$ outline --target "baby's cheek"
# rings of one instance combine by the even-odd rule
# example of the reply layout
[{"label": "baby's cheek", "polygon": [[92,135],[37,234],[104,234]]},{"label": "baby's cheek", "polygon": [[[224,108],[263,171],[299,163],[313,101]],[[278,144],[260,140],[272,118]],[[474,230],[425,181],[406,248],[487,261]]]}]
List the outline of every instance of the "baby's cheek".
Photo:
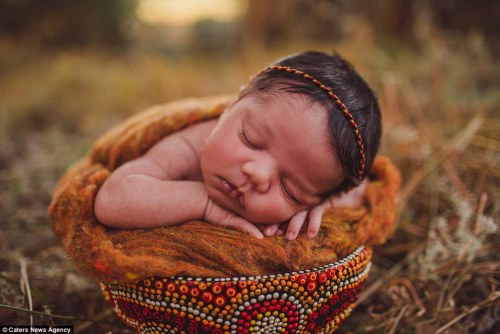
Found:
[{"label": "baby's cheek", "polygon": [[276,200],[262,201],[257,201],[253,202],[251,206],[248,206],[247,211],[250,218],[246,218],[254,222],[264,224],[272,224],[281,223],[290,219],[296,212],[288,205],[282,201],[274,199]]}]

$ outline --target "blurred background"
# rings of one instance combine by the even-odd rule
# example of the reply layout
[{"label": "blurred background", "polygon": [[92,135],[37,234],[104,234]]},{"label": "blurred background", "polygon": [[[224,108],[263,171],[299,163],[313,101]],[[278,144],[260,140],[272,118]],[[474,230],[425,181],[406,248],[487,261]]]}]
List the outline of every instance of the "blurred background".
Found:
[{"label": "blurred background", "polygon": [[377,92],[383,112],[385,128],[382,151],[400,167],[404,178],[401,199],[402,207],[395,236],[385,245],[377,247],[372,273],[357,308],[340,329],[344,333],[493,333],[499,322],[499,244],[498,235],[500,168],[500,100],[498,59],[500,54],[500,2],[492,0],[426,0],[412,1],[390,0],[367,1],[355,0],[72,0],[0,0],[0,324],[74,324],[76,333],[127,332],[101,298],[99,288],[76,271],[49,228],[47,210],[55,184],[69,166],[87,153],[93,142],[109,128],[149,106],[181,98],[238,93],[239,87],[261,68],[287,54],[306,50],[337,51],[351,62]]}]

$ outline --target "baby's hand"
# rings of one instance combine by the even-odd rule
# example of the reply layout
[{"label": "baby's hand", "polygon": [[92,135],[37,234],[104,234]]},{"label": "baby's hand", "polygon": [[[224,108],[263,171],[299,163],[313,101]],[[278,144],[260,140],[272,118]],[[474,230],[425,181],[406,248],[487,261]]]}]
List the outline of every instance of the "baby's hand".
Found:
[{"label": "baby's hand", "polygon": [[263,239],[263,234],[256,225],[236,214],[222,207],[217,204],[209,197],[207,206],[205,211],[204,220],[212,224],[235,229],[248,234],[258,239]]},{"label": "baby's hand", "polygon": [[286,238],[292,240],[296,238],[304,224],[308,221],[307,231],[307,235],[309,238],[313,238],[318,234],[324,212],[333,207],[341,208],[342,207],[353,207],[360,206],[363,201],[363,196],[366,189],[367,181],[365,180],[357,187],[346,193],[339,194],[335,194],[327,198],[319,204],[309,209],[298,212],[289,220],[288,224],[275,224],[267,226],[264,230],[265,235],[269,236],[281,234],[283,233],[281,229],[286,227]]},{"label": "baby's hand", "polygon": [[294,240],[297,236],[307,219],[308,210],[304,210],[297,213],[287,222],[274,224],[266,225],[262,227],[264,235],[269,236],[273,236],[282,235],[286,232],[286,238],[290,240]]}]

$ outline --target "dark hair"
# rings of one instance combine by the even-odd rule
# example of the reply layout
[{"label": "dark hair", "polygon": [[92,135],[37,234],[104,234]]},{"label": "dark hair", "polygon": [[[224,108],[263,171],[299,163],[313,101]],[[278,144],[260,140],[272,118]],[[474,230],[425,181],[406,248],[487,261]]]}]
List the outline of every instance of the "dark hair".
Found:
[{"label": "dark hair", "polygon": [[[369,172],[376,154],[379,148],[382,130],[381,115],[376,96],[367,84],[355,70],[353,66],[340,57],[337,53],[331,55],[321,52],[308,51],[303,53],[292,55],[277,61],[274,65],[287,66],[301,71],[313,77],[330,88],[339,98],[347,108],[357,124],[360,133],[363,140],[366,159],[364,173],[364,178]],[[240,94],[240,98],[253,93],[263,93],[277,90],[306,95],[313,102],[320,102],[328,111],[328,121],[332,144],[336,151],[345,177],[335,191],[344,191],[358,184],[362,180],[358,179],[361,158],[354,131],[339,107],[329,95],[313,83],[298,75],[284,71],[263,71],[253,78],[248,85]]]}]

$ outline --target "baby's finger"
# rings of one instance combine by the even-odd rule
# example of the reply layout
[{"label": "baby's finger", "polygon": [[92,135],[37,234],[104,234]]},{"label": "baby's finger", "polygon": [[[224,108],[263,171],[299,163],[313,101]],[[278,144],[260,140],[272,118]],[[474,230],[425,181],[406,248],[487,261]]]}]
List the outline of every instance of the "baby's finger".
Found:
[{"label": "baby's finger", "polygon": [[278,233],[280,225],[281,224],[271,224],[273,225],[269,225],[264,228],[264,235],[269,236],[277,235],[280,233]]},{"label": "baby's finger", "polygon": [[264,236],[258,227],[254,224],[244,219],[237,219],[237,221],[232,227],[240,231],[248,234],[258,239],[262,239],[265,237]]},{"label": "baby's finger", "polygon": [[288,225],[287,231],[286,233],[286,237],[288,240],[292,240],[296,238],[307,217],[307,210],[304,210],[299,212],[292,217]]},{"label": "baby's finger", "polygon": [[323,214],[325,210],[324,209],[323,207],[317,207],[309,212],[308,221],[308,225],[307,234],[308,238],[312,238],[316,237],[316,236],[319,231]]},{"label": "baby's finger", "polygon": [[222,216],[224,213],[226,216],[219,219],[215,220],[215,225],[231,228],[249,234],[254,237],[258,239],[263,239],[264,236],[258,227],[254,224],[247,220],[228,211],[223,209],[219,209]]}]

